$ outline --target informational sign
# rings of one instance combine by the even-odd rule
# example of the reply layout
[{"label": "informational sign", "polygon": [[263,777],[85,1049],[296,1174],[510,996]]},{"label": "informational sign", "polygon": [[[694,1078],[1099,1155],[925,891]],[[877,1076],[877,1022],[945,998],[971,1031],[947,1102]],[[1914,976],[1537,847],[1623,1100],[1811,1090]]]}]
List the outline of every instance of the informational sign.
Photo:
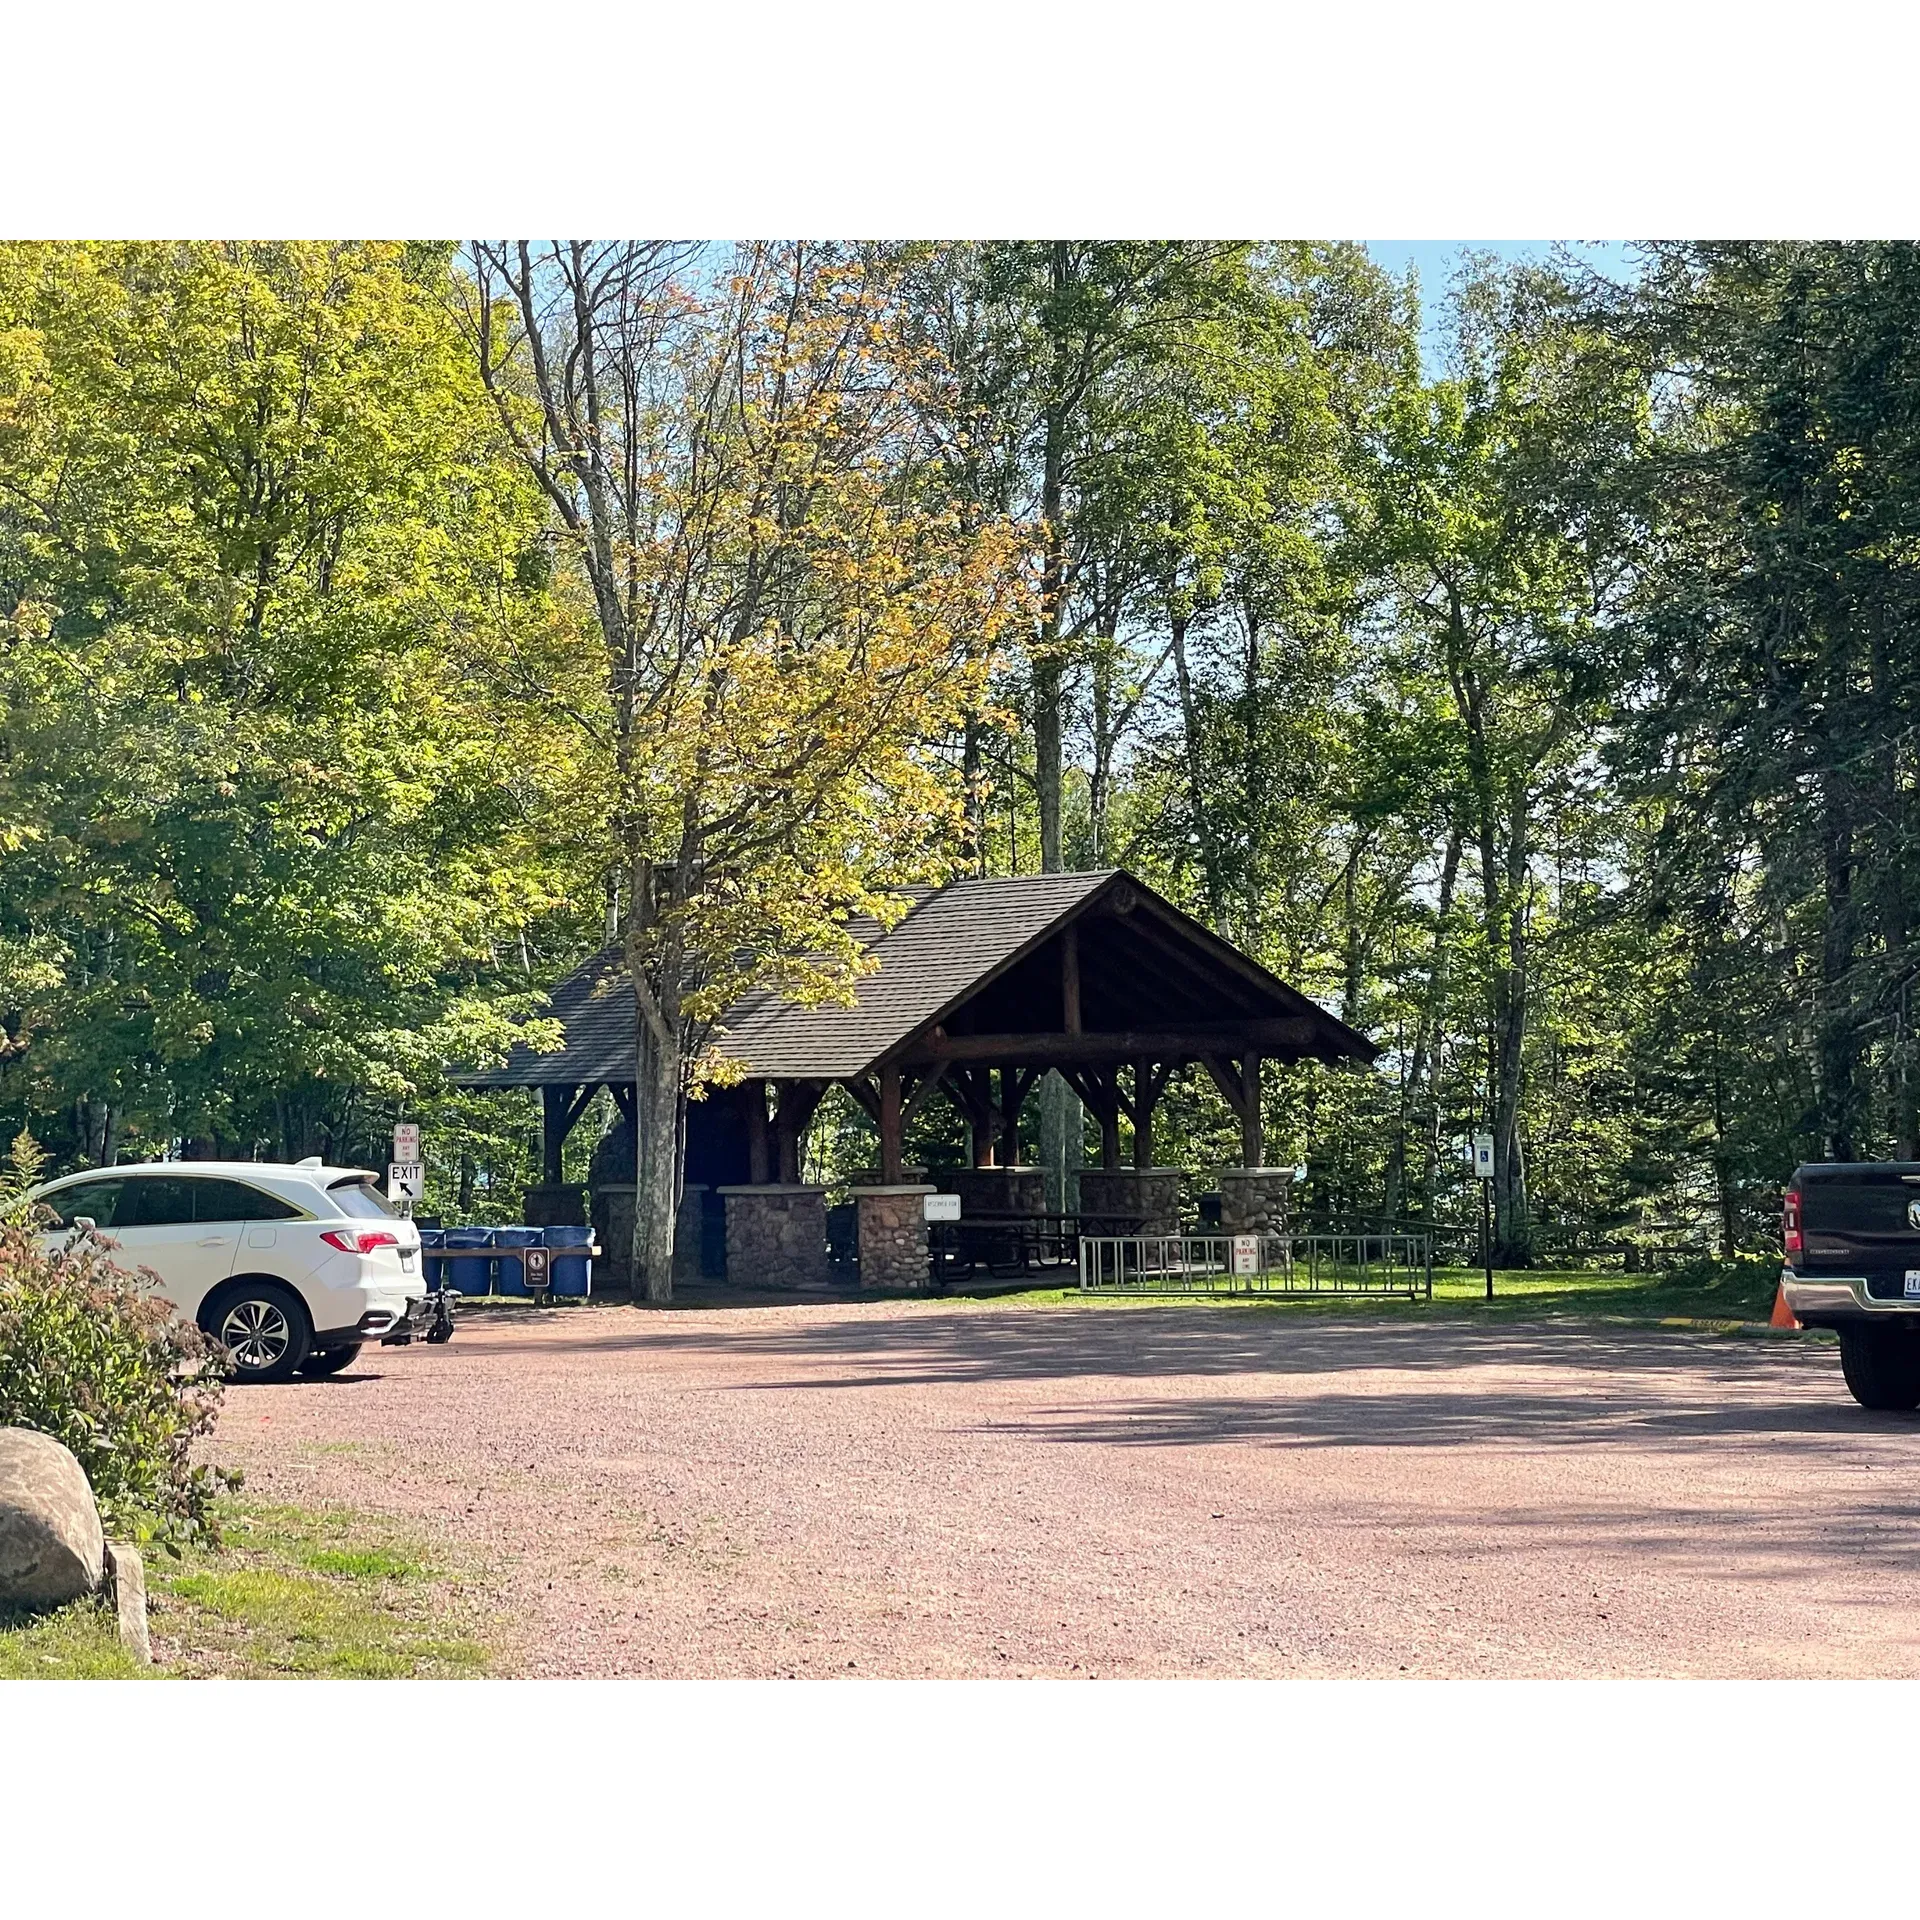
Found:
[{"label": "informational sign", "polygon": [[388,1197],[394,1199],[417,1200],[422,1197],[424,1189],[424,1164],[415,1160],[410,1162],[395,1162],[390,1164],[388,1178]]},{"label": "informational sign", "polygon": [[929,1223],[957,1223],[961,1217],[961,1199],[960,1195],[935,1193],[923,1196],[923,1219]]},{"label": "informational sign", "polygon": [[408,1164],[419,1162],[422,1158],[420,1148],[420,1129],[418,1123],[403,1123],[396,1123],[393,1129],[392,1160],[397,1163]]},{"label": "informational sign", "polygon": [[1473,1138],[1473,1163],[1476,1176],[1489,1181],[1494,1175],[1494,1138],[1491,1132],[1477,1132]]},{"label": "informational sign", "polygon": [[543,1246],[525,1247],[521,1256],[524,1263],[524,1282],[529,1291],[535,1293],[545,1292],[551,1286],[551,1250]]},{"label": "informational sign", "polygon": [[1231,1258],[1231,1269],[1234,1275],[1252,1275],[1257,1273],[1259,1264],[1259,1236],[1254,1234],[1238,1234],[1232,1237]]}]

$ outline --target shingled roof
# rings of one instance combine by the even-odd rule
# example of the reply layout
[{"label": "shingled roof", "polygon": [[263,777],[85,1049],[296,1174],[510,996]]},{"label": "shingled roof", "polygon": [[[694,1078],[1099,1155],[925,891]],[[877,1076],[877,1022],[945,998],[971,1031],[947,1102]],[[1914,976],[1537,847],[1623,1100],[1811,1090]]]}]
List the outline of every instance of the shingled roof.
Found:
[{"label": "shingled roof", "polygon": [[[765,989],[748,995],[722,1016],[716,1049],[766,1079],[841,1080],[860,1075],[939,1023],[1108,894],[1127,912],[1141,899],[1201,963],[1228,969],[1265,1010],[1311,1018],[1317,1044],[1299,1050],[1370,1060],[1371,1044],[1120,870],[960,880],[940,889],[912,889],[908,914],[889,931],[868,920],[853,927],[880,966],[855,984],[855,1005],[804,1007]],[[565,1048],[545,1055],[518,1045],[498,1069],[454,1076],[458,1083],[481,1088],[632,1081],[636,1013],[618,948],[609,946],[555,988],[550,1013],[566,1026]]]}]

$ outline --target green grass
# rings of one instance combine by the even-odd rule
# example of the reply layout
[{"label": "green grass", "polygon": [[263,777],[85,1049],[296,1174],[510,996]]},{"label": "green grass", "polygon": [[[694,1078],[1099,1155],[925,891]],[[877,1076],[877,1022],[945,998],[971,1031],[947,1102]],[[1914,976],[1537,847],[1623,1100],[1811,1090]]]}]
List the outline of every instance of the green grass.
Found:
[{"label": "green grass", "polygon": [[222,1508],[223,1545],[173,1559],[153,1550],[147,1556],[155,1668],[138,1669],[119,1645],[111,1612],[88,1601],[38,1618],[0,1619],[0,1678],[101,1678],[181,1676],[368,1678],[449,1677],[484,1673],[489,1663],[485,1619],[460,1571],[448,1568],[392,1522],[368,1514],[235,1502]]},{"label": "green grass", "polygon": [[1777,1259],[1756,1258],[1652,1275],[1549,1269],[1495,1271],[1493,1302],[1485,1300],[1485,1275],[1478,1269],[1435,1269],[1433,1301],[1381,1294],[1133,1295],[1082,1295],[1076,1287],[1047,1287],[1016,1291],[951,1289],[944,1299],[977,1298],[997,1304],[1032,1305],[1110,1304],[1131,1306],[1146,1302],[1211,1306],[1234,1311],[1442,1316],[1485,1321],[1557,1319],[1624,1320],[1648,1324],[1683,1322],[1746,1329],[1764,1325],[1772,1309],[1779,1268]]},{"label": "green grass", "polygon": [[0,1679],[116,1679],[145,1677],[153,1670],[139,1667],[119,1642],[115,1616],[110,1608],[92,1601],[83,1601],[43,1616],[0,1615]]},{"label": "green grass", "polygon": [[184,1670],[240,1676],[439,1677],[484,1672],[489,1658],[459,1581],[390,1523],[362,1513],[237,1504],[223,1515],[224,1546],[154,1570],[155,1626]]}]

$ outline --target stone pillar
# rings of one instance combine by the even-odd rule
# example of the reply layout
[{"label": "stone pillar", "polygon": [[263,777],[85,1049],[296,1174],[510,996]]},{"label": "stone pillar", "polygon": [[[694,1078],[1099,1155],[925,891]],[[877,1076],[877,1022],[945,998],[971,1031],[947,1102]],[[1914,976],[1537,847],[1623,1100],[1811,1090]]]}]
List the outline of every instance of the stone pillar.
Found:
[{"label": "stone pillar", "polygon": [[1292,1168],[1222,1168],[1217,1175],[1221,1200],[1221,1232],[1278,1234],[1287,1231]]},{"label": "stone pillar", "polygon": [[939,1190],[960,1195],[963,1220],[978,1213],[1007,1213],[1037,1215],[1047,1211],[1047,1171],[1040,1167],[1013,1166],[981,1168],[941,1168],[935,1175]]},{"label": "stone pillar", "polygon": [[720,1187],[726,1210],[727,1278],[732,1285],[772,1288],[826,1287],[829,1283],[824,1187],[801,1185],[748,1185]]},{"label": "stone pillar", "polygon": [[578,1184],[544,1182],[526,1189],[523,1202],[523,1223],[529,1226],[583,1226],[588,1223],[585,1208],[586,1188]]},{"label": "stone pillar", "polygon": [[925,1289],[930,1285],[931,1273],[928,1235],[922,1200],[936,1189],[924,1184],[861,1185],[851,1190],[858,1216],[859,1284],[864,1289]]},{"label": "stone pillar", "polygon": [[1080,1175],[1080,1216],[1090,1231],[1119,1231],[1099,1225],[1102,1220],[1122,1217],[1140,1219],[1144,1224],[1133,1230],[1146,1235],[1173,1235],[1181,1231],[1180,1200],[1182,1172],[1175,1168],[1117,1169],[1084,1168]]},{"label": "stone pillar", "polygon": [[592,1223],[596,1241],[603,1251],[596,1269],[596,1290],[630,1290],[632,1281],[631,1256],[636,1204],[636,1185],[630,1182],[598,1182],[592,1190]]},{"label": "stone pillar", "polygon": [[705,1186],[688,1183],[684,1187],[676,1218],[672,1272],[675,1282],[696,1282],[703,1277],[701,1252]]}]

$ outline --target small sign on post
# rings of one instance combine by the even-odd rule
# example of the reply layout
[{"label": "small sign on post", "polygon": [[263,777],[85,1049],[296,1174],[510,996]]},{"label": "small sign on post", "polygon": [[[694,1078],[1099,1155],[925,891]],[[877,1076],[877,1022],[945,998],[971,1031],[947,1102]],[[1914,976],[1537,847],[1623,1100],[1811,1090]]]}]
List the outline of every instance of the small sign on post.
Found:
[{"label": "small sign on post", "polygon": [[1231,1254],[1231,1271],[1236,1276],[1257,1274],[1259,1266],[1259,1237],[1255,1234],[1237,1234],[1232,1237]]},{"label": "small sign on post", "polygon": [[392,1160],[403,1165],[421,1160],[420,1143],[420,1128],[418,1123],[401,1122],[394,1125]]},{"label": "small sign on post", "polygon": [[1473,1136],[1473,1164],[1475,1174],[1482,1183],[1481,1231],[1482,1257],[1485,1274],[1485,1298],[1490,1301],[1494,1298],[1492,1251],[1491,1186],[1494,1175],[1494,1135],[1490,1132],[1481,1131]]},{"label": "small sign on post", "polygon": [[957,1223],[961,1217],[961,1195],[935,1193],[923,1195],[923,1220],[928,1223]]},{"label": "small sign on post", "polygon": [[524,1283],[529,1293],[537,1297],[546,1295],[551,1285],[551,1250],[543,1245],[525,1247],[522,1252]]},{"label": "small sign on post", "polygon": [[395,1200],[415,1201],[422,1197],[424,1189],[424,1164],[417,1160],[390,1163],[388,1177],[388,1196]]}]

